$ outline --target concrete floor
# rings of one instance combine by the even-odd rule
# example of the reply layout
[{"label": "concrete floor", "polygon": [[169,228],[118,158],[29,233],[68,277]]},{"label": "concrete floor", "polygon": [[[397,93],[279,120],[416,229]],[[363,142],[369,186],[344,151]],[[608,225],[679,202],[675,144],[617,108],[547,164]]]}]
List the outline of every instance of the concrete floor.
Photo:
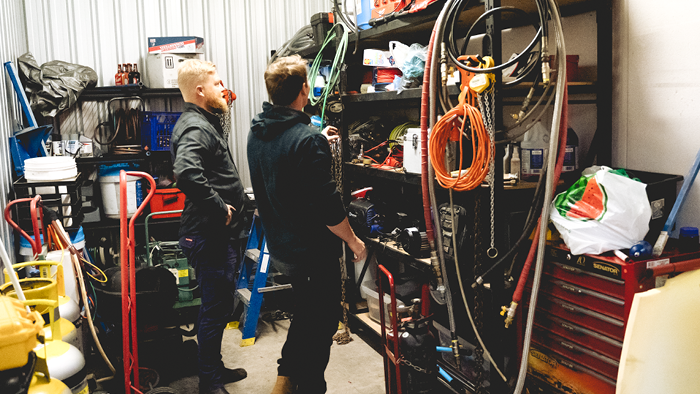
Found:
[{"label": "concrete floor", "polygon": [[[225,330],[222,348],[223,361],[228,368],[245,368],[248,374],[247,379],[227,385],[226,389],[231,393],[269,394],[275,384],[277,373],[277,362],[290,324],[289,320],[276,321],[272,323],[260,320],[258,327],[258,335],[254,346],[240,347],[241,331],[237,329]],[[356,335],[352,333],[353,341],[345,345],[333,344],[329,364],[326,370],[326,379],[328,386],[327,394],[384,394],[384,380],[382,356]],[[195,375],[172,381],[169,385],[180,393],[194,394],[198,392],[198,379]]]}]

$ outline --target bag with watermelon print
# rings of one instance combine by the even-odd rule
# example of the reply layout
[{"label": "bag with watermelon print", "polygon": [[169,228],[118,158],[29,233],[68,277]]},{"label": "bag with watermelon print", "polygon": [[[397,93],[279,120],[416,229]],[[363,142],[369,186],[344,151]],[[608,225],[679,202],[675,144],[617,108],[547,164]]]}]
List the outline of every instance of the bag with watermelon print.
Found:
[{"label": "bag with watermelon print", "polygon": [[573,254],[598,254],[612,250],[629,248],[644,238],[648,231],[651,211],[646,192],[646,184],[629,178],[624,170],[614,170],[602,166],[601,169],[592,174],[584,175],[566,191],[556,196],[553,202],[550,218]]}]

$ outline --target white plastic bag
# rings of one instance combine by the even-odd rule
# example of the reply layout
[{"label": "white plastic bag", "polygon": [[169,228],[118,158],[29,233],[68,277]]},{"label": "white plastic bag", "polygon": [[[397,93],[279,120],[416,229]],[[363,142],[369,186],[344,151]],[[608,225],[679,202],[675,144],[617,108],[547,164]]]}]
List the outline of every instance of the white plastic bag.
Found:
[{"label": "white plastic bag", "polygon": [[616,173],[624,170],[613,171],[605,167],[591,175],[584,175],[570,188],[556,197],[552,203],[551,219],[568,247],[574,255],[585,254],[598,254],[612,250],[629,248],[644,238],[648,231],[651,214],[651,209],[646,192],[646,184]]}]

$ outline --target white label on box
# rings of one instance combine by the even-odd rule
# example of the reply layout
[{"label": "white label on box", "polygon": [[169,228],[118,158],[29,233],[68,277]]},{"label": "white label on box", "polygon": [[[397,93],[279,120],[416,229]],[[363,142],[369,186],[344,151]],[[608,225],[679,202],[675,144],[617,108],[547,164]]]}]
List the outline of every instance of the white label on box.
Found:
[{"label": "white label on box", "polygon": [[649,261],[646,264],[646,268],[649,269],[653,268],[654,267],[666,265],[670,264],[670,259],[666,258],[666,259],[655,260]]}]

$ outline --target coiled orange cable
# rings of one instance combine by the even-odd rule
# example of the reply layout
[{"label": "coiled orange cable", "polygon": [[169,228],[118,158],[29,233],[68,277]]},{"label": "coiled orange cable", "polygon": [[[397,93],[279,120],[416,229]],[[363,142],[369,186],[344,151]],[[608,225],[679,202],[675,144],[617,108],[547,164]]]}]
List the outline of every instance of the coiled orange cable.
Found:
[{"label": "coiled orange cable", "polygon": [[[471,190],[482,184],[488,173],[493,154],[489,137],[484,125],[480,110],[465,102],[473,99],[462,99],[459,104],[443,116],[434,126],[429,139],[429,158],[434,168],[438,183],[444,188],[459,191]],[[463,171],[463,154],[460,155],[459,174],[455,179],[445,167],[445,152],[448,141],[459,141],[460,152],[464,152],[463,147],[465,123],[464,119],[468,119],[471,131],[471,138],[473,155],[471,166]]]}]

